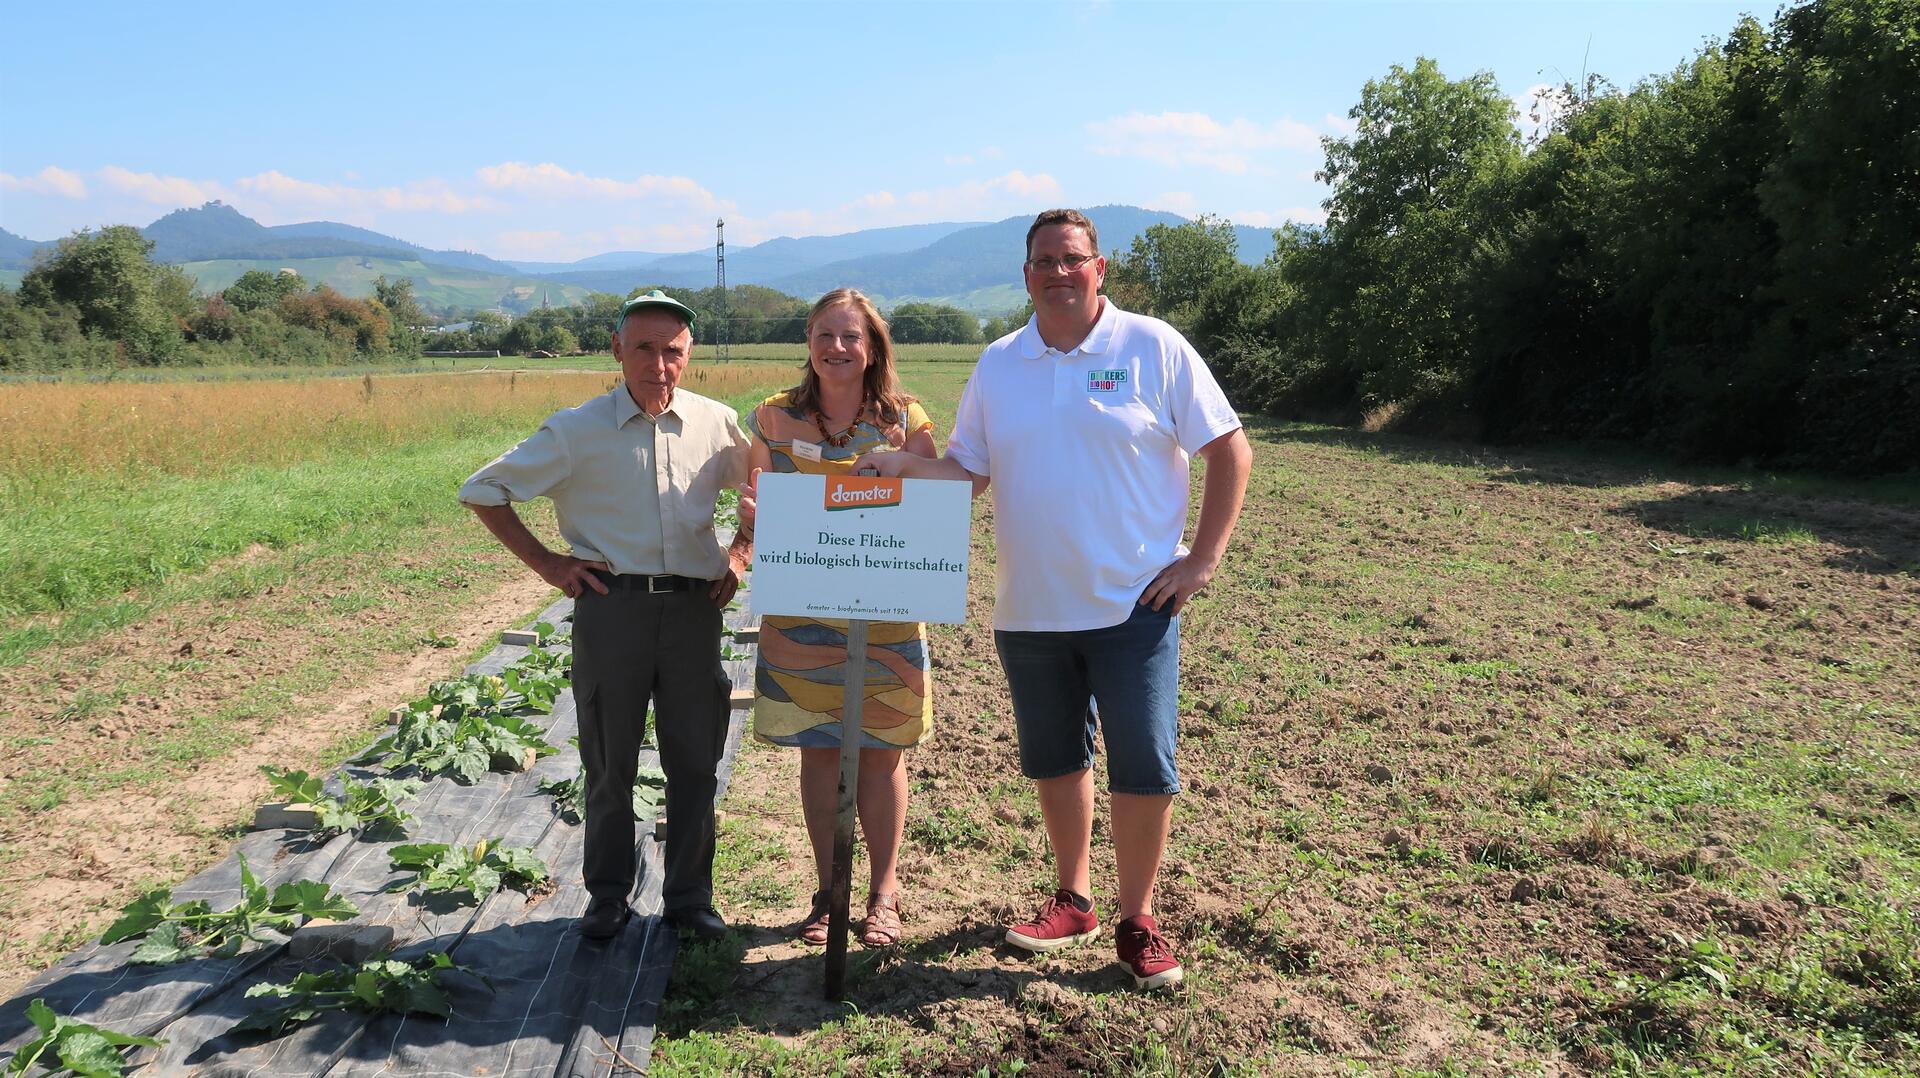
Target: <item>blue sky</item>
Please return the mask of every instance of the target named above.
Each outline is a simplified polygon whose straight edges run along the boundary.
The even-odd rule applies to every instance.
[[[508,258],[567,260],[614,249],[681,251],[711,244],[713,219],[725,216],[730,244],[938,220],[992,220],[1058,205],[1125,203],[1258,225],[1320,218],[1319,137],[1342,134],[1365,81],[1426,54],[1451,78],[1490,70],[1510,96],[1595,71],[1622,85],[1669,71],[1749,12],[1767,21],[1774,7],[1722,2],[1338,3],[961,2],[718,4],[336,3],[284,5],[11,4],[0,89],[0,227],[38,240],[105,223],[144,224],[177,207],[220,198],[267,225],[327,218],[420,242]]]

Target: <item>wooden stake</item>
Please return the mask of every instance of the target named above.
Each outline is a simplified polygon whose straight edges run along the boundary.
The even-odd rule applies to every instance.
[[[852,860],[860,745],[863,734],[861,718],[865,692],[867,620],[851,618],[847,624],[847,661],[841,725],[841,746],[836,825],[833,853],[830,918],[826,956],[825,995],[830,1001],[843,1001],[848,943]]]

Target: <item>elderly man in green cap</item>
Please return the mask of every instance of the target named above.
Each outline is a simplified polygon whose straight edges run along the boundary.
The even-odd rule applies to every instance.
[[[551,416],[536,433],[469,477],[459,495],[501,542],[540,577],[575,599],[573,684],[586,786],[584,877],[591,900],[578,928],[587,939],[610,939],[626,924],[636,871],[631,795],[650,697],[654,704],[655,738],[667,783],[668,836],[663,901],[669,923],[707,939],[725,934],[726,924],[713,906],[714,800],[728,722],[730,683],[720,661],[721,614],[751,562],[752,531],[744,521],[728,549],[720,546],[712,526],[718,493],[747,479],[749,441],[731,408],[676,386],[690,359],[695,311],[655,289],[625,302],[611,340],[625,380],[608,393]],[[570,554],[549,549],[525,527],[510,503],[549,496]]]

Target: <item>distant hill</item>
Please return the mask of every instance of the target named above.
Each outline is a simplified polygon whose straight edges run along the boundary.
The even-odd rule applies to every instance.
[[[622,269],[640,266],[671,256],[664,253],[654,252],[624,251],[603,254],[581,259],[573,262],[555,262],[510,260],[505,263],[520,272],[538,275],[547,275],[596,269]]]
[[[969,222],[947,222],[872,229],[837,235],[794,238],[780,237],[752,246],[728,247],[727,270],[729,284],[761,284],[847,259],[919,249],[956,232],[979,226]],[[715,274],[714,253],[710,247],[680,254],[659,256],[644,262],[616,262],[625,255],[601,255],[575,263],[575,268],[547,273],[551,278],[602,291],[625,293],[643,284],[693,288],[712,286]]]
[[[370,293],[370,280],[381,273],[412,278],[421,300],[438,306],[526,308],[549,296],[553,303],[572,303],[591,290],[624,294],[646,286],[709,287],[715,279],[711,248],[675,254],[634,251],[609,252],[568,263],[498,260],[474,252],[437,251],[360,227],[323,221],[266,227],[221,202],[168,213],[141,231],[155,244],[155,259],[183,264],[208,292],[225,286],[248,268],[296,268],[306,278],[358,296]],[[762,285],[810,299],[834,287],[855,286],[889,307],[908,301],[940,302],[990,316],[1017,307],[1025,300],[1019,269],[1029,214],[989,223],[947,222],[879,228],[831,236],[783,237],[727,251],[728,283]],[[1101,206],[1086,211],[1098,227],[1104,253],[1124,252],[1151,225],[1185,223],[1180,215],[1128,206]],[[0,283],[16,280],[42,245],[0,229]],[[1255,265],[1273,249],[1271,229],[1235,227],[1240,260]]]
[[[322,221],[265,227],[230,206],[216,201],[197,208],[173,211],[140,231],[156,245],[152,255],[156,260],[181,263],[225,259],[292,259],[351,256],[412,260],[503,275],[520,275],[513,267],[483,255],[467,252],[430,250],[401,239],[346,224]]]
[[[835,287],[857,287],[888,306],[913,300],[946,303],[982,314],[996,314],[1019,306],[1025,298],[1019,270],[1030,214],[991,223],[905,226],[828,237],[784,238],[726,252],[729,284],[757,283],[809,299]],[[640,286],[708,287],[713,283],[713,253],[705,249],[617,268],[577,269],[546,274],[549,279],[600,291],[626,293]],[[1107,253],[1127,250],[1136,237],[1155,224],[1179,225],[1187,220],[1179,215],[1127,206],[1105,206],[1088,210]],[[1240,259],[1252,265],[1264,260],[1273,248],[1271,229],[1235,227]]]
[[[1023,215],[953,233],[920,250],[850,259],[767,282],[772,287],[802,296],[816,295],[834,287],[848,286],[888,297],[950,297],[1009,285],[1019,292],[1025,237],[1033,216]],[[1135,238],[1155,224],[1178,225],[1188,220],[1176,214],[1127,206],[1103,206],[1084,210],[1098,231],[1103,253],[1126,252]],[[1235,228],[1240,260],[1255,265],[1272,251],[1271,229]]]
[[[29,266],[34,252],[42,247],[51,244],[32,241],[0,228],[0,269],[23,270]]]

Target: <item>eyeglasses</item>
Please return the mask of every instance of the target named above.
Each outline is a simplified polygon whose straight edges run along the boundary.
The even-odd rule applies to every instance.
[[[1064,268],[1066,272],[1070,274],[1078,271],[1098,256],[1091,255],[1068,255],[1058,259],[1049,256],[1027,260],[1025,265],[1036,273],[1044,276],[1051,275],[1058,269]]]

